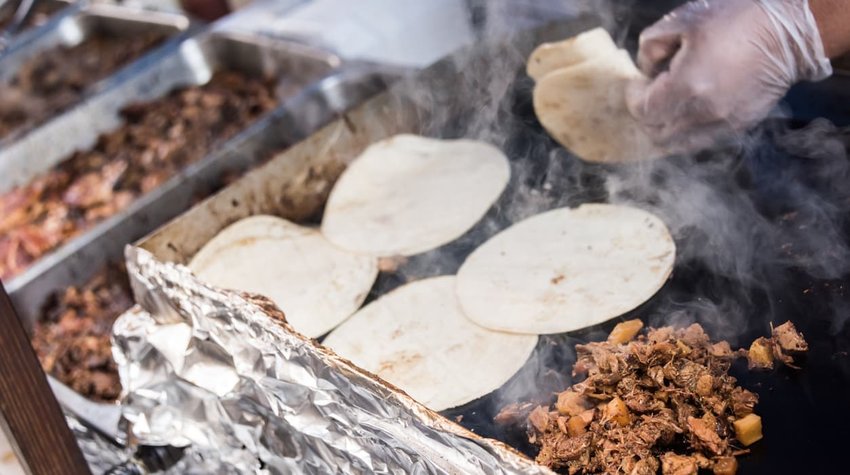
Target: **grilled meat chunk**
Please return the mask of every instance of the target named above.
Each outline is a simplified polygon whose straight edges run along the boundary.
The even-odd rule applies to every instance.
[[[744,448],[761,438],[761,419],[753,412],[758,399],[757,395],[738,386],[736,379],[728,374],[732,361],[738,357],[747,357],[752,366],[763,368],[766,360],[773,364],[775,352],[779,362],[791,361],[789,355],[804,352],[808,345],[790,322],[775,328],[771,337],[758,339],[750,349],[733,352],[727,342],[713,342],[698,324],[680,330],[668,327],[648,330],[644,335],[636,336],[618,326],[615,335],[606,341],[577,345],[577,359],[572,373],[585,379],[558,394],[550,406],[525,403],[510,405],[496,420],[509,424],[521,414],[527,414],[525,425],[531,442],[541,448],[536,461],[551,468],[571,473],[642,474],[689,475],[708,469],[717,474],[730,475],[737,471],[736,456],[747,452]],[[637,324],[628,324],[629,329],[638,328]]]

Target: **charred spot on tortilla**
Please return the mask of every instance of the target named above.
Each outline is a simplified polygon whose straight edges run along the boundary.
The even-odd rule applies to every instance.
[[[344,251],[330,244],[318,230],[297,225],[281,218],[270,216],[254,216],[237,222],[221,231],[194,256],[189,265],[198,277],[213,285],[226,288],[265,295],[284,311],[287,319],[294,329],[311,338],[319,337],[332,329],[356,311],[365,299],[378,274],[377,259]]]

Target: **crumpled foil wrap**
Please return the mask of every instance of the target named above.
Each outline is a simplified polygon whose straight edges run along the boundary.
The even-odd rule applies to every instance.
[[[136,300],[141,305],[121,316],[114,326],[113,345],[126,393],[124,415],[128,431],[140,444],[188,447],[182,460],[168,471],[175,473],[399,473],[540,474],[552,473],[499,442],[478,436],[420,405],[400,391],[292,330],[285,322],[282,313],[265,299],[216,289],[199,282],[185,267],[158,262],[149,252],[136,248],[127,248],[127,264]]]
[[[73,415],[66,414],[65,418],[93,475],[98,475],[108,473],[117,467],[125,465],[133,457],[133,451],[129,448],[119,448],[107,439],[87,427]]]

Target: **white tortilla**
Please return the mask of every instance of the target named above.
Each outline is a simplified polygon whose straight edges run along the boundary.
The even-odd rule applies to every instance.
[[[439,411],[462,405],[494,391],[506,383],[527,361],[537,343],[537,336],[509,334],[491,331],[473,324],[461,312],[455,293],[456,281],[453,275],[417,281],[399,288],[369,304],[340,326],[325,339],[323,344],[349,360],[403,390],[416,400],[433,410]]]
[[[535,49],[530,56],[527,63],[527,74],[537,81],[546,75],[557,70],[575,65],[585,61],[604,56],[617,51],[617,47],[610,35],[605,29],[599,27],[562,41],[542,44]]]
[[[535,87],[533,101],[536,114],[544,128],[560,143],[581,158],[591,162],[614,163],[653,159],[663,156],[664,152],[656,147],[628,110],[626,104],[626,88],[629,82],[643,77],[626,51],[620,50],[598,58],[552,72],[540,79]]]
[[[209,283],[220,287],[260,294],[268,297],[283,311],[293,328],[306,336],[314,338],[325,334],[356,311],[364,301],[378,274],[376,258],[344,252],[330,244],[317,229],[299,226],[281,218],[270,216],[254,216],[237,222],[224,229],[201,249],[190,262],[189,267],[197,276]]]
[[[343,249],[383,257],[413,255],[433,249],[457,239],[475,225],[499,197],[509,180],[510,170],[507,158],[495,147],[485,143],[467,140],[441,140],[409,135],[399,135],[371,145],[342,175],[332,191],[326,206],[321,230],[329,240]]]
[[[648,300],[663,286],[671,273],[675,259],[675,243],[663,222],[652,214],[630,207],[594,204],[587,204],[575,209],[559,209],[538,215],[516,224],[495,236],[471,254],[458,271],[457,289],[460,303],[468,317],[479,325],[496,330],[532,334],[548,334],[568,332],[602,323],[632,310]]]

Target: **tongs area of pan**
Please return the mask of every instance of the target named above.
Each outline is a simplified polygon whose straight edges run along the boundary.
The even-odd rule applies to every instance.
[[[11,21],[0,34],[0,53],[6,48],[11,40],[26,24],[40,0],[19,0]]]
[[[75,417],[80,423],[118,447],[127,447],[127,442],[126,434],[121,430],[120,424],[122,411],[120,405],[94,402],[87,399],[56,379],[48,376],[48,381],[54,394],[65,411]],[[177,463],[183,455],[184,449],[166,446],[160,447],[140,446],[130,459],[110,469],[107,473],[114,475],[139,474],[166,470]]]

